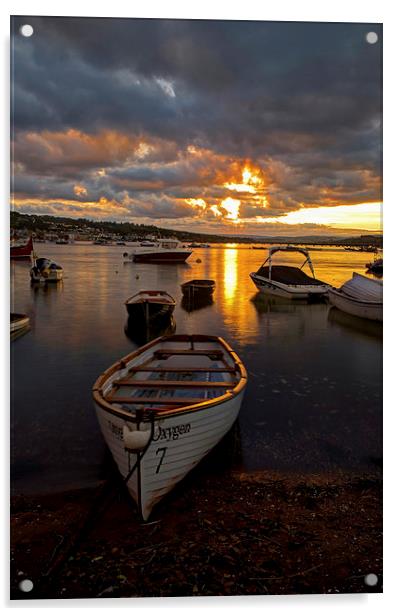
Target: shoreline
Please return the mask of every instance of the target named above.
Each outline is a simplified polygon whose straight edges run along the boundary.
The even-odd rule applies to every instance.
[[[133,501],[124,489],[119,489],[120,481],[116,475],[96,488],[33,496],[13,496],[11,502],[11,599],[123,597],[154,597],[382,592],[382,472],[338,472],[315,474],[257,471],[251,473],[218,471],[212,476],[198,468],[162,500],[147,523],[140,522]],[[22,593],[17,587],[22,579],[31,579],[35,585],[31,593]],[[378,583],[373,588],[365,585],[364,578],[369,572],[378,575]],[[115,489],[107,507],[101,512],[101,494]]]

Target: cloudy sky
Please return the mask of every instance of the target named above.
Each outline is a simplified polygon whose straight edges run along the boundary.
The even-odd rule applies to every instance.
[[[223,233],[264,235],[333,234],[379,229],[382,194],[381,169],[381,27],[374,24],[346,24],[27,17],[14,17],[12,23],[12,207],[21,212],[148,223],[171,228]],[[32,37],[21,36],[20,26],[29,23],[35,28]],[[379,41],[370,45],[365,36],[371,31],[378,33]]]

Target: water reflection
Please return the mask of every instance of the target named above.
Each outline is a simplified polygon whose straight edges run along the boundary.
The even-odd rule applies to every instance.
[[[373,337],[382,338],[383,334],[383,324],[380,322],[370,320],[346,313],[333,306],[329,308],[328,316],[328,320],[333,326],[337,326],[346,329],[354,330],[364,335]]]
[[[128,317],[124,330],[127,337],[138,346],[141,346],[154,339],[160,336],[170,335],[176,332],[176,323],[172,315],[163,315],[165,316],[149,321],[144,318],[140,319],[136,317]]]
[[[258,270],[267,253],[237,245],[196,249],[186,265],[123,264],[122,255],[127,247],[80,245],[58,246],[48,244],[45,255],[63,265],[65,276],[61,285],[30,287],[29,264],[12,263],[12,311],[28,314],[33,328],[12,346],[12,414],[14,490],[22,492],[62,489],[66,485],[84,485],[101,476],[105,448],[92,407],[91,386],[99,374],[138,345],[160,334],[126,322],[125,299],[143,289],[162,289],[178,300],[173,322],[163,330],[223,336],[237,352],[249,370],[249,382],[239,418],[243,468],[297,469],[301,466],[313,471],[332,468],[363,468],[371,457],[381,457],[380,403],[382,386],[376,375],[382,364],[381,339],[337,320],[325,304],[286,303],[282,300],[258,294],[248,273]],[[351,278],[353,270],[363,274],[367,256],[335,249],[325,249],[312,254],[317,277],[337,286]],[[193,278],[215,279],[214,302],[200,307],[185,304],[179,285]]]
[[[198,310],[208,307],[213,305],[214,301],[212,296],[203,295],[203,296],[199,295],[195,297],[186,295],[182,298],[181,302],[181,306],[184,311],[189,313]]]
[[[227,305],[231,305],[235,299],[237,291],[238,266],[237,262],[238,252],[236,248],[226,248],[224,251],[224,295],[225,301]]]

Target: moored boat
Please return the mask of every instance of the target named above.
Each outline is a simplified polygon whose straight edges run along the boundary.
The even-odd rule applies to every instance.
[[[147,520],[154,506],[218,443],[231,427],[238,416],[247,380],[245,367],[230,346],[220,337],[201,335],[173,335],[156,339],[113,365],[98,378],[93,387],[94,403],[99,423],[104,437],[143,519]]]
[[[249,275],[260,292],[290,299],[315,299],[320,298],[326,295],[330,285],[315,278],[314,270],[309,251],[303,248],[288,245],[286,246],[271,246],[266,260],[257,272],[253,272]],[[273,264],[273,255],[278,252],[297,252],[305,256],[305,260],[300,267]],[[307,264],[312,275],[311,277],[302,270]]]
[[[30,323],[29,317],[27,315],[18,313],[10,313],[10,332],[12,336],[26,330],[29,327]]]
[[[181,288],[183,295],[193,298],[201,296],[208,296],[212,295],[215,289],[215,281],[210,279],[193,279],[182,284]]]
[[[172,296],[165,291],[155,290],[150,290],[148,291],[141,291],[128,298],[125,302],[126,309],[130,317],[144,318],[146,321],[153,320],[172,313],[176,305],[176,302]]]
[[[26,243],[12,241],[10,248],[10,259],[30,259],[33,252],[33,240],[31,235]]]
[[[35,283],[44,282],[60,282],[63,278],[63,268],[50,259],[33,257],[32,262],[33,264],[30,271],[31,281]]]
[[[339,289],[329,289],[328,293],[328,297],[331,304],[342,311],[355,316],[376,321],[383,321],[383,286],[381,281],[369,278],[353,272],[353,277],[342,285]]]
[[[178,240],[170,239],[162,239],[152,245],[143,244],[133,249],[132,254],[124,253],[123,257],[126,262],[153,263],[184,263],[192,253],[192,250],[183,245]]]
[[[371,262],[367,263],[366,266],[367,271],[380,276],[383,274],[383,258],[376,258]]]

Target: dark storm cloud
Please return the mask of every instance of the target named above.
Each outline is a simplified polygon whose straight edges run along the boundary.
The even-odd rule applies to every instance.
[[[324,204],[325,189],[331,191],[330,205],[380,199],[381,44],[369,45],[364,38],[371,26],[366,24],[344,24],[149,20],[17,17],[12,20],[13,114],[15,161],[22,164],[34,190],[35,176],[39,195],[57,188],[51,181],[43,182],[46,175],[63,179],[53,197],[63,198],[74,182],[84,182],[89,195],[118,199],[127,194],[133,200],[141,190],[152,191],[164,215],[168,207],[179,211],[176,198],[222,197],[221,182],[218,189],[214,171],[231,167],[231,159],[250,160],[263,167],[270,184],[269,202],[275,211],[295,209],[299,205]],[[200,160],[186,155],[189,144],[212,153]],[[22,23],[31,23],[35,34],[28,40],[17,32]],[[108,170],[107,180],[99,180],[94,173],[102,167]],[[141,154],[140,143],[153,145]],[[372,29],[382,35],[381,28],[373,24]]]

